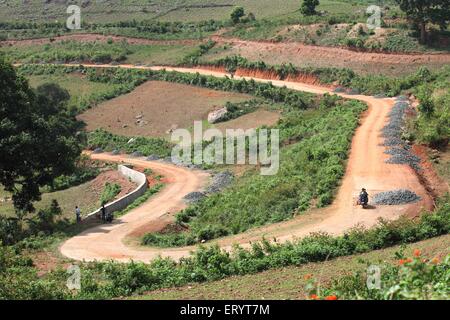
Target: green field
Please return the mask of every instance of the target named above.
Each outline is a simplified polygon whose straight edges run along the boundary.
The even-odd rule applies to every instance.
[[[229,18],[229,13],[235,5],[244,7],[247,12],[252,12],[259,18],[268,18],[286,16],[298,10],[300,6],[300,0],[229,0],[225,1],[203,0],[184,0],[180,1],[168,0],[155,0],[150,2],[146,0],[128,0],[124,1],[113,0],[109,1],[91,1],[82,7],[83,18],[88,22],[102,23],[127,20],[141,20],[156,19],[164,21],[197,21],[213,19],[221,20]],[[15,0],[0,3],[0,21],[43,21],[47,22],[64,21],[67,16],[66,11],[67,5],[63,3],[52,3],[44,4],[39,0],[32,0],[23,5],[23,0]],[[334,13],[343,13],[359,9],[361,5],[355,6],[354,3],[369,3],[378,1],[354,1],[322,0],[318,10],[323,10]]]
[[[137,63],[157,65],[175,65],[181,63],[184,57],[195,52],[196,47],[187,45],[130,45],[123,41],[119,41],[108,43],[90,42],[65,41],[58,43],[13,47],[1,47],[0,52],[2,52],[12,61],[18,63],[26,63],[59,62],[70,63],[76,62],[80,63],[84,62],[105,63],[115,62],[136,64]]]

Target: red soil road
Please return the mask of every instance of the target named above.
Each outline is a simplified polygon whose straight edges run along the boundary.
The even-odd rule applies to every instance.
[[[376,74],[383,73],[387,75],[409,74],[413,72],[420,66],[426,66],[433,69],[437,69],[446,65],[450,64],[450,54],[446,52],[411,53],[372,52],[352,50],[348,48],[309,45],[298,42],[284,42],[252,41],[230,38],[224,38],[220,36],[213,36],[212,39],[223,45],[226,44],[231,48],[225,52],[210,56],[208,59],[213,60],[228,55],[236,54],[241,55],[251,61],[257,61],[261,60],[270,65],[279,65],[283,63],[291,63],[296,66],[332,67],[341,68],[350,68],[358,73],[367,74]]]
[[[376,99],[372,97],[360,95],[341,95],[347,98],[365,101],[369,107],[361,120],[362,124],[357,128],[352,143],[345,175],[342,181],[335,200],[331,206],[323,209],[314,209],[289,221],[253,229],[241,234],[211,241],[230,251],[233,243],[239,243],[245,247],[252,241],[259,240],[263,236],[269,239],[276,237],[278,242],[304,236],[312,232],[322,231],[337,235],[357,225],[368,227],[375,225],[379,218],[393,220],[405,214],[415,217],[423,208],[432,209],[433,201],[415,173],[408,165],[385,164],[385,160],[389,157],[384,152],[380,131],[386,123],[388,114],[394,103],[393,99]],[[138,246],[129,244],[131,236],[140,236],[146,231],[158,231],[173,220],[172,216],[165,214],[169,211],[173,212],[184,207],[182,199],[187,193],[200,189],[205,182],[205,174],[157,162],[150,162],[118,156],[101,155],[91,155],[97,159],[117,162],[124,161],[143,167],[148,167],[169,178],[169,182],[164,190],[138,208],[133,210],[110,225],[100,226],[86,231],[66,241],[61,247],[61,251],[65,256],[79,260],[108,260],[127,261],[132,260],[148,262],[158,256],[169,257],[176,259],[187,256],[196,247],[188,247],[164,249]],[[355,199],[361,187],[365,187],[371,196],[378,192],[403,188],[411,190],[421,196],[422,200],[412,204],[393,206],[381,206],[365,210],[355,205]],[[291,89],[323,94],[331,89],[318,86],[277,80],[253,79],[260,82],[271,82],[276,86],[286,86]],[[164,68],[169,71],[188,72],[223,77],[227,74],[208,70],[180,68]],[[125,68],[135,68],[132,66],[121,66]],[[163,67],[153,67],[154,71]]]
[[[366,74],[376,74],[383,73],[387,75],[394,75],[409,74],[415,71],[418,66],[426,66],[436,70],[450,63],[450,54],[446,52],[412,53],[369,52],[353,50],[348,48],[307,45],[299,42],[285,42],[253,41],[230,38],[226,38],[220,35],[215,35],[210,38],[217,42],[219,46],[228,45],[231,49],[214,55],[208,55],[208,59],[213,60],[224,55],[239,54],[252,61],[262,60],[269,64],[291,63],[298,66],[350,68],[358,72]],[[127,40],[128,44],[156,45],[199,45],[202,41],[196,40],[156,40],[119,36],[80,33],[53,37],[55,42],[70,40],[82,42],[90,42],[95,41],[106,42],[109,37],[116,41]],[[50,38],[39,38],[37,39],[12,40],[0,41],[0,46],[26,46],[50,43]]]

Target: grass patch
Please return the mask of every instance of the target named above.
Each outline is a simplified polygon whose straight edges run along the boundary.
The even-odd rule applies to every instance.
[[[121,191],[121,187],[119,184],[115,183],[111,183],[107,182],[105,185],[103,190],[100,196],[100,200],[99,200],[101,204],[105,204],[109,202],[115,198]]]

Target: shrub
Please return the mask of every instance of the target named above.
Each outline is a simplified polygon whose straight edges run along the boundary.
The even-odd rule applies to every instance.
[[[441,262],[439,258],[435,258],[430,261],[421,257],[421,252],[416,249],[412,258],[407,257],[401,252],[397,254],[398,260],[397,264],[384,264],[381,268],[380,288],[369,288],[366,283],[367,279],[366,275],[360,272],[334,280],[331,286],[320,291],[315,290],[310,293],[315,292],[317,297],[336,297],[336,299],[343,299],[350,300],[354,299],[375,300],[424,300],[447,299],[450,297],[450,292],[448,286],[448,275],[450,271],[450,255],[447,255]]]
[[[109,202],[115,198],[121,191],[121,187],[120,185],[116,183],[112,183],[106,182],[104,188],[100,197],[100,202],[101,204],[105,204]]]

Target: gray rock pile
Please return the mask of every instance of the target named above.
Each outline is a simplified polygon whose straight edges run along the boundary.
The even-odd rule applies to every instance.
[[[149,161],[155,161],[161,159],[156,155],[151,155],[147,157],[146,160]]]
[[[141,157],[144,155],[139,151],[133,151],[135,152],[131,153],[131,156],[134,157]]]
[[[410,165],[413,169],[417,170],[421,170],[420,163],[421,159],[418,157],[412,154],[410,151],[403,147],[393,147],[385,151],[385,153],[391,155],[391,158],[386,161],[386,163],[397,164],[406,164]]]
[[[103,149],[101,148],[95,148],[93,151],[94,155],[95,154],[103,153]]]
[[[372,203],[378,205],[397,205],[411,203],[420,200],[420,197],[413,192],[405,189],[401,189],[397,190],[389,191],[379,193],[373,196]]]
[[[215,193],[219,192],[229,185],[230,185],[234,177],[232,173],[228,171],[223,171],[213,176],[212,181],[208,188],[206,189],[206,193]]]
[[[209,123],[214,124],[212,123],[216,123],[222,120],[228,112],[227,108],[225,107],[222,108],[217,110],[215,110],[209,113],[207,118]]]
[[[420,163],[420,159],[409,151],[409,146],[401,139],[402,133],[402,128],[404,124],[404,116],[405,112],[410,106],[410,105],[406,97],[400,96],[389,114],[389,122],[382,130],[382,137],[384,137],[384,141],[383,145],[389,147],[384,153],[391,155],[391,157],[385,162],[393,164],[408,164],[415,170],[421,170]]]
[[[201,192],[194,192],[187,194],[183,199],[185,202],[190,203],[195,203],[201,200],[206,197],[205,193]]]

